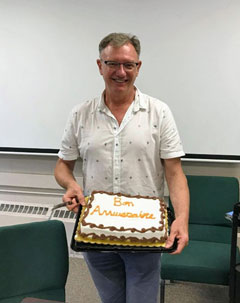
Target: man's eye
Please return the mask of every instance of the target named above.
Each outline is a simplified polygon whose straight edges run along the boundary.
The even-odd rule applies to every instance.
[[[108,62],[108,66],[111,67],[117,67],[118,65],[118,63],[116,62]]]
[[[134,64],[132,63],[126,63],[124,64],[125,68],[129,69],[133,69],[134,68]]]

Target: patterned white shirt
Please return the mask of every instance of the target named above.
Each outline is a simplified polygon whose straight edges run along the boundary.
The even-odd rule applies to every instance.
[[[64,160],[76,160],[79,156],[82,160],[83,184],[84,195],[89,195],[94,190],[102,190],[115,193],[120,192],[124,194],[163,197],[164,185],[164,175],[162,159],[181,157],[184,153],[176,125],[169,107],[163,102],[142,93],[137,89],[135,95],[135,99],[126,113],[120,125],[105,104],[104,99],[104,93],[99,97],[87,102],[80,104],[73,109],[68,120],[63,136],[60,150],[58,156]]]

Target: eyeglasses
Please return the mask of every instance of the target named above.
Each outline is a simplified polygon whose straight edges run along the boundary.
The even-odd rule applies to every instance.
[[[110,68],[116,70],[121,66],[119,65],[123,65],[123,68],[126,70],[132,71],[130,70],[132,70],[139,65],[139,62],[128,62],[122,63],[114,61],[105,61],[101,60]]]

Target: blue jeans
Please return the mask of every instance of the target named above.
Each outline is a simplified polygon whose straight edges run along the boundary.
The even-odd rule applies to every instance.
[[[103,303],[156,303],[159,289],[160,279],[160,263],[161,253],[143,253],[113,252],[85,252],[84,257],[89,269],[98,292]]]

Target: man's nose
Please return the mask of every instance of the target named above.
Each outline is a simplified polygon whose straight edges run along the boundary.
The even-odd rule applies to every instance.
[[[118,73],[116,74],[125,75],[126,73],[126,72],[123,64],[121,62],[118,67],[116,72]]]

